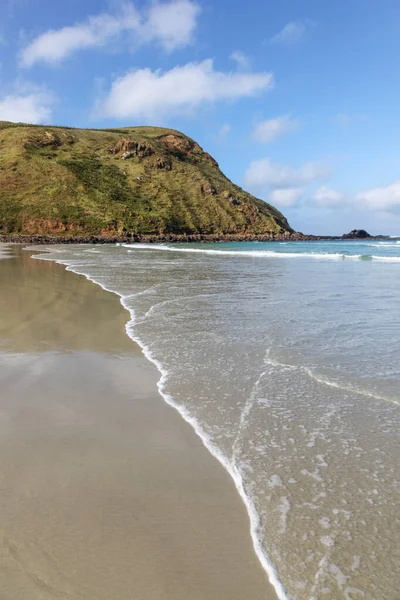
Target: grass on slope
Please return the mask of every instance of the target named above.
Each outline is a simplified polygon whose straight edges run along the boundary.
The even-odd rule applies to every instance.
[[[33,126],[0,122],[0,233],[43,233],[67,235],[146,233],[277,233],[291,230],[282,214],[274,208],[237,187],[224,176],[213,159],[192,140],[177,131],[153,127],[141,127],[110,130],[80,130],[62,127]]]

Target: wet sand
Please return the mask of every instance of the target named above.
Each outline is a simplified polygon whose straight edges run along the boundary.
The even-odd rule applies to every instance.
[[[0,600],[133,600],[272,600],[276,597],[254,552],[250,537],[248,516],[228,474],[210,454],[188,424],[156,393],[157,371],[142,355],[140,349],[126,336],[124,326],[129,317],[116,296],[51,262],[30,259],[30,253],[14,246],[13,258],[0,261]]]

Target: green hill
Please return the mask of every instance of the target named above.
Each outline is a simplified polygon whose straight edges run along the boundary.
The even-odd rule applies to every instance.
[[[292,231],[285,218],[277,209],[247,193],[227,179],[220,170],[215,160],[190,138],[174,130],[151,127],[140,127],[103,130],[83,130],[50,126],[34,126],[0,122],[0,234],[45,234],[65,236],[94,235],[109,236],[135,233],[148,234],[180,233],[227,234],[254,234],[283,233]]]

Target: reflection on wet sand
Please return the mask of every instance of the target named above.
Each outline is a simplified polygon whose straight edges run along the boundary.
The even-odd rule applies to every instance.
[[[116,310],[119,300],[114,294],[107,293],[81,276],[73,274],[51,261],[35,260],[31,258],[31,253],[16,245],[12,250],[12,257],[1,262],[1,279],[0,314],[4,316],[0,321],[0,346],[11,351],[25,352],[30,351],[38,352],[56,349],[60,351],[91,350],[99,352],[140,354],[140,351],[125,334],[125,326],[130,317],[128,311]]]
[[[0,600],[111,600],[149,599],[154,600],[268,600],[276,598],[256,558],[249,535],[247,515],[230,478],[178,414],[164,403],[155,390],[159,374],[124,333],[127,315],[116,296],[50,262],[31,259],[29,253],[16,248],[12,259],[0,261],[0,536]]]

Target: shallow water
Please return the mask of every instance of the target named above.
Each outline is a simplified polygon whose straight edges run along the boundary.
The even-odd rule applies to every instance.
[[[159,387],[165,399],[177,407],[231,473],[248,508],[255,547],[281,598],[399,600],[400,581],[398,574],[400,524],[398,516],[400,389],[400,244],[393,242],[324,242],[216,244],[181,246],[67,246],[52,248],[44,257],[57,260],[119,295],[133,316],[127,332],[139,342],[163,374]]]

